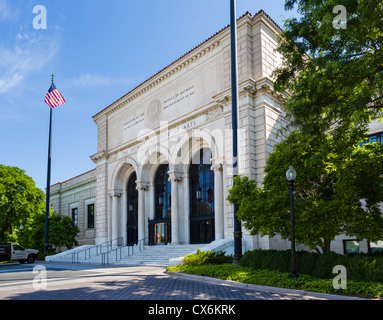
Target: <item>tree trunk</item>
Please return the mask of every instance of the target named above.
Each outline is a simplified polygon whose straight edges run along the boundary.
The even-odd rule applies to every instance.
[[[331,240],[324,239],[324,244],[322,248],[323,253],[328,253],[330,252],[330,248]]]

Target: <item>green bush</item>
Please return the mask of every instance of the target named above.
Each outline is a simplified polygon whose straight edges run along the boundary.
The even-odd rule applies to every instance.
[[[327,279],[333,278],[335,275],[332,271],[336,265],[341,265],[345,267],[347,271],[347,280],[364,281],[383,282],[383,255],[379,254],[361,254],[343,255],[332,253],[321,254],[300,251],[296,253],[296,266],[297,272],[313,276],[318,278]],[[240,265],[260,269],[277,270],[281,272],[291,272],[291,254],[290,250],[285,251],[269,250],[264,250],[259,249],[251,251],[246,251],[240,262]]]
[[[186,265],[193,266],[207,264],[217,264],[232,263],[233,260],[232,255],[227,256],[223,251],[212,252],[210,251],[206,252],[199,249],[198,248],[196,254],[191,254],[185,255],[184,260],[184,264]]]
[[[357,295],[367,297],[383,297],[383,283],[375,282],[362,282],[347,280],[347,289],[334,289],[332,279],[321,279],[305,274],[299,274],[299,278],[291,278],[289,272],[281,272],[276,270],[256,269],[239,265],[225,264],[217,265],[207,264],[193,266],[187,265],[166,268],[171,272],[177,272],[182,271],[186,273],[195,275],[213,277],[221,279],[266,286],[294,289],[302,290],[312,292],[318,292],[332,294],[340,294]]]

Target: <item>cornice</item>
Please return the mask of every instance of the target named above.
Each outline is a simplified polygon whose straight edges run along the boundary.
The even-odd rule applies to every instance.
[[[220,38],[207,46],[200,47],[199,50],[189,57],[181,57],[180,60],[176,60],[177,64],[174,63],[164,69],[168,68],[167,72],[163,69],[158,73],[154,76],[131,91],[111,105],[97,114],[93,117],[95,121],[103,115],[109,115],[115,112],[127,104],[130,103],[150,90],[156,87],[163,82],[184,69],[218,47],[219,47],[220,43]]]
[[[95,154],[90,156],[91,160],[95,163],[100,162],[98,161],[106,159],[106,151],[104,150],[101,151]]]
[[[71,190],[79,188],[89,184],[93,183],[97,181],[97,179],[96,177],[92,177],[87,179],[71,185],[66,187],[62,187],[62,185],[65,183],[58,183],[60,184],[60,188],[51,192],[50,195],[62,194]]]
[[[220,30],[200,44],[161,70],[129,92],[107,107],[92,117],[96,123],[100,117],[113,113],[142,95],[160,84],[165,80],[182,70],[192,63],[204,56],[216,48],[220,46],[222,39],[228,36],[230,25],[228,25]],[[237,19],[238,23],[238,29],[244,23],[248,23],[254,25],[259,21],[262,21],[277,34],[282,30],[262,9],[253,16],[248,12],[247,12]]]

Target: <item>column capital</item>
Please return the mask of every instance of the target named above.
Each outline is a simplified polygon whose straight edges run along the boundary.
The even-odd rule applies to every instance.
[[[223,167],[222,164],[218,163],[214,163],[216,164],[212,164],[211,169],[212,170],[215,172],[223,171]]]
[[[212,164],[211,169],[212,170],[214,170],[214,172],[223,171],[223,167],[224,159],[217,158],[213,158],[211,159],[210,160]]]
[[[178,182],[182,180],[182,172],[174,170],[170,170],[172,171],[168,171],[169,177],[169,179],[167,179],[171,182]]]
[[[110,191],[109,192],[109,197],[113,198],[114,197],[120,197],[122,195],[122,191],[119,189],[115,189]]]
[[[137,180],[135,181],[136,183],[136,187],[137,191],[144,191],[148,190],[149,186],[149,183],[147,181],[141,180]]]

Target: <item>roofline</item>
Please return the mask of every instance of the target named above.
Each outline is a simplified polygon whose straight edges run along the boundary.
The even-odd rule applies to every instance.
[[[95,121],[98,116],[114,105],[117,104],[136,90],[151,80],[165,70],[175,64],[179,61],[186,56],[190,54],[206,43],[213,38],[222,33],[227,29],[230,28],[230,25],[227,25],[198,45],[184,54],[180,57],[163,68],[153,75],[147,79],[118,99],[100,111],[92,117]],[[266,12],[261,9],[261,10],[257,12],[254,16],[248,11],[237,19],[237,22],[247,16],[251,18],[254,18],[262,14],[271,21],[273,25],[277,27],[280,31],[284,31]]]
[[[94,168],[92,169],[80,174],[68,179],[61,182],[57,182],[57,183],[51,185],[51,187],[58,185],[61,185],[65,183],[70,181],[71,180],[78,178],[81,176],[91,173],[91,172],[96,170],[96,168]]]

